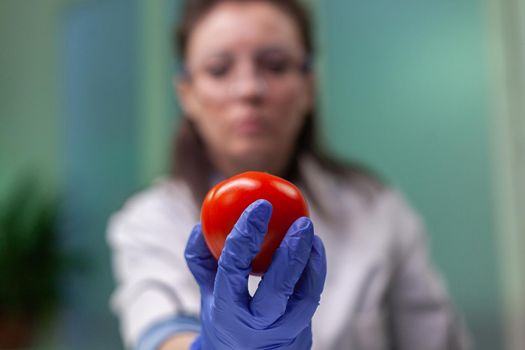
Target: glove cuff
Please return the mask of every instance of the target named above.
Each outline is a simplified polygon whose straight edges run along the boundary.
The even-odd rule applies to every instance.
[[[195,339],[191,345],[190,348],[190,350],[203,350],[202,338],[203,337],[199,334]]]

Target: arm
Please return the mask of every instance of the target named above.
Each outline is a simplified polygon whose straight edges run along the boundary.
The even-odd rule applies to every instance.
[[[128,201],[124,208],[112,217],[108,229],[108,239],[112,252],[113,265],[116,282],[116,289],[112,296],[111,306],[119,318],[123,340],[127,349],[158,349],[160,345],[175,334],[190,331],[198,332],[199,326],[198,316],[200,305],[198,287],[187,267],[184,257],[184,248],[194,220],[193,213],[182,195],[176,196],[162,188],[155,188]]]
[[[445,286],[441,278],[434,269],[429,258],[423,225],[402,200],[396,203],[395,220],[395,227],[397,231],[399,242],[396,258],[397,265],[394,270],[389,296],[389,302],[393,340],[397,348],[409,350],[425,349],[432,350],[461,350],[470,348],[469,339],[463,324],[455,312]]]

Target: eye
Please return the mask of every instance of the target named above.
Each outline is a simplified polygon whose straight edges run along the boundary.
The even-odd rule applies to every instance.
[[[223,78],[223,77],[227,76],[230,70],[230,64],[226,63],[216,63],[210,65],[205,68],[205,72],[210,76],[217,79]]]
[[[288,59],[281,57],[269,57],[267,58],[263,58],[260,63],[262,69],[268,72],[278,75],[284,74],[289,71],[291,67],[291,63]]]
[[[295,63],[292,57],[289,53],[284,50],[277,48],[267,48],[257,52],[256,59],[259,69],[273,75],[284,75],[295,69]]]

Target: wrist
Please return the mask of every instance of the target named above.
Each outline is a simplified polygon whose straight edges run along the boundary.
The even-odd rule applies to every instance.
[[[190,349],[190,347],[194,340],[198,335],[197,333],[193,333],[187,332],[189,333],[182,333],[175,335],[169,339],[160,346],[160,350],[186,350]]]

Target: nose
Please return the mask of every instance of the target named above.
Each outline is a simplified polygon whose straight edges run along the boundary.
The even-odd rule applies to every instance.
[[[227,88],[229,96],[237,98],[248,99],[252,100],[262,98],[266,93],[268,88],[267,83],[264,77],[257,69],[254,64],[246,63],[239,66],[237,72],[232,76]]]

